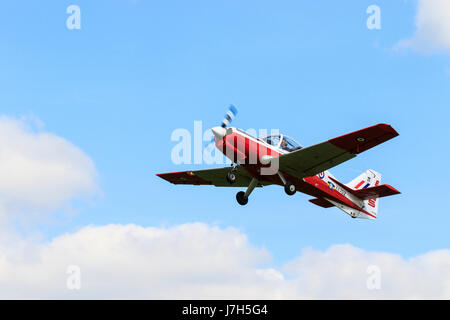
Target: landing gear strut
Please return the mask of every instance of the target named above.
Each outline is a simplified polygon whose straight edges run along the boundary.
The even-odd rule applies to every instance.
[[[296,187],[295,183],[294,183],[291,181],[286,181],[286,180],[281,172],[278,172],[278,176],[279,176],[284,185],[284,189],[287,195],[291,195],[290,196],[295,194],[297,190]]]
[[[236,198],[237,202],[241,205],[246,205],[248,202],[248,198],[251,193],[257,185],[258,184],[258,180],[254,178],[253,178],[250,183],[250,184],[247,189],[246,192],[241,191],[236,194]]]

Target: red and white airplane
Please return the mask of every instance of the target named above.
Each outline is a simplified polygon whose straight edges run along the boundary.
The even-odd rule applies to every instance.
[[[239,191],[236,196],[237,202],[241,205],[247,204],[249,196],[255,188],[271,185],[278,185],[283,186],[286,193],[291,196],[298,191],[314,197],[310,202],[324,208],[337,207],[354,218],[376,219],[378,210],[379,198],[401,193],[389,185],[381,185],[381,174],[373,170],[368,170],[347,184],[340,182],[327,170],[340,164],[371,148],[397,136],[397,132],[388,124],[379,124],[360,130],[317,144],[303,148],[291,138],[282,134],[278,134],[255,138],[242,130],[232,127],[227,127],[238,111],[232,105],[221,125],[213,128],[215,146],[233,162],[231,167],[202,170],[156,174],[160,177],[174,184],[205,185],[213,185],[217,187],[247,187],[246,191]]]

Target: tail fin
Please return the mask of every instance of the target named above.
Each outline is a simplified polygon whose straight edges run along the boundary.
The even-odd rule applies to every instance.
[[[355,190],[360,190],[379,186],[381,183],[381,174],[373,170],[369,169],[347,184],[347,186]],[[379,204],[379,198],[374,198],[372,199],[368,199],[363,201],[363,209],[370,213],[372,215],[376,217],[377,215]],[[361,218],[368,217],[361,214]]]

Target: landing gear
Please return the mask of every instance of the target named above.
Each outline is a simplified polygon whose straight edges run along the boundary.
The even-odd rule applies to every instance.
[[[284,189],[287,195],[294,195],[296,192],[297,191],[295,183],[294,183],[291,181],[287,181],[281,172],[277,171],[279,172],[277,173],[280,179],[284,185]]]
[[[287,195],[291,195],[290,196],[295,194],[297,190],[296,191],[296,186],[293,182],[289,181],[287,181],[284,186],[284,189]]]
[[[246,191],[246,192],[241,191],[236,194],[236,198],[237,202],[241,205],[246,205],[248,202],[248,198],[251,193],[258,184],[259,182],[258,180],[253,178],[250,183]]]
[[[226,176],[227,181],[231,184],[235,183],[237,178],[235,173],[234,170],[232,170],[228,172]]]
[[[236,172],[239,165],[238,163],[232,163],[231,165],[231,169],[227,172],[226,179],[229,182],[227,183],[234,184],[236,182],[237,178]]]
[[[236,199],[239,204],[242,205],[242,206],[247,204],[248,202],[248,198],[249,197],[245,196],[245,192],[241,191],[236,194]]]

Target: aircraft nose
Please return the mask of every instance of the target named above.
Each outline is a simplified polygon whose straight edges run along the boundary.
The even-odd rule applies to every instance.
[[[216,127],[214,127],[211,129],[213,133],[216,138],[216,139],[221,140],[226,136],[226,132],[227,132],[226,128],[225,128],[218,126]]]

